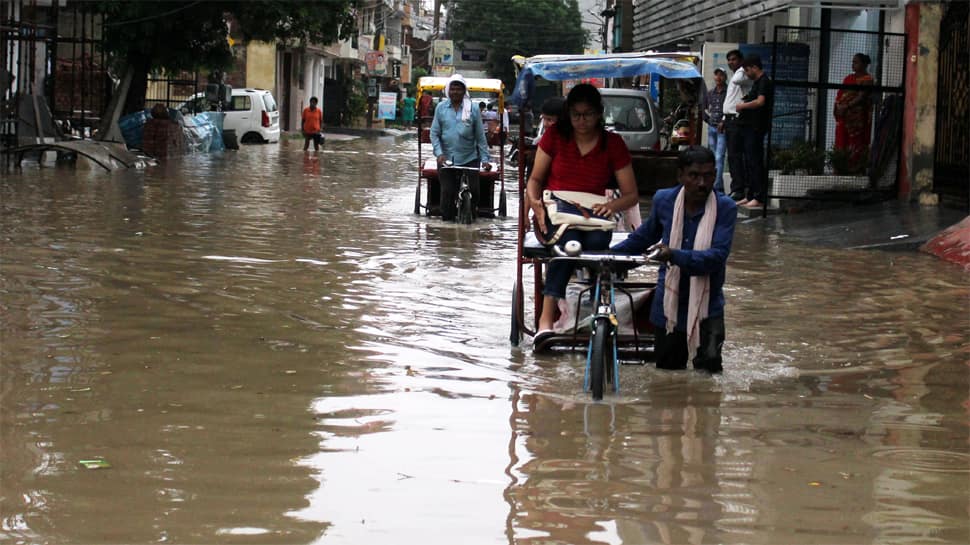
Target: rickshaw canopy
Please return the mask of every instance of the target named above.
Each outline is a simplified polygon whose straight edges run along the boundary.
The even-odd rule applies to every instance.
[[[466,78],[465,80],[468,92],[483,92],[496,94],[498,98],[498,108],[504,109],[504,86],[501,80],[488,78]],[[424,91],[445,91],[450,78],[446,77],[425,76],[418,79],[417,90],[418,94]]]
[[[511,103],[521,106],[533,95],[535,77],[557,81],[566,80],[577,80],[589,78],[632,77],[643,75],[656,74],[668,79],[690,79],[702,77],[694,63],[696,55],[689,53],[659,53],[642,52],[595,55],[539,55],[527,58],[520,56],[512,57],[513,62],[520,68],[514,91],[510,98]]]

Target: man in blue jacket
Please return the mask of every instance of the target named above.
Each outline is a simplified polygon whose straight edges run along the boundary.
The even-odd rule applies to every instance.
[[[721,348],[725,337],[723,284],[737,216],[737,206],[731,198],[712,190],[716,177],[715,156],[709,149],[699,146],[690,146],[678,155],[678,186],[655,192],[648,220],[624,241],[611,248],[615,253],[634,254],[656,251],[658,260],[664,263],[660,270],[649,319],[656,329],[655,353],[657,367],[665,369],[685,369],[689,360],[696,369],[719,374],[722,370]]]

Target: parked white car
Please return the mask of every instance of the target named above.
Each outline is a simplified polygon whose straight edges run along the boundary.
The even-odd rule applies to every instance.
[[[248,88],[232,89],[231,101],[223,107],[225,115],[223,130],[234,130],[238,141],[244,143],[278,142],[280,138],[279,113],[278,106],[271,92],[267,90]],[[181,105],[180,110],[185,115],[214,110],[214,106],[207,100],[204,93],[198,93]]]

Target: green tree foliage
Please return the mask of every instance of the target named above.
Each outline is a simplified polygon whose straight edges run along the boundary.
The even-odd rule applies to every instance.
[[[582,20],[576,0],[451,0],[447,3],[448,11],[448,33],[458,47],[467,42],[481,42],[488,51],[487,69],[490,75],[502,79],[508,89],[512,87],[515,77],[511,57],[516,54],[526,56],[554,53],[559,54],[582,53],[587,42],[587,35],[581,24]]]
[[[134,75],[125,110],[133,111],[144,106],[144,96],[148,74],[159,69],[174,72],[185,70],[225,70],[233,64],[233,54],[227,39],[231,20],[235,36],[241,34],[244,40],[279,41],[299,47],[312,43],[329,43],[348,36],[355,31],[353,12],[358,0],[291,1],[283,0],[258,0],[239,2],[206,0],[165,2],[109,1],[90,3],[87,7],[105,14],[104,38],[106,50],[120,67],[134,69]]]

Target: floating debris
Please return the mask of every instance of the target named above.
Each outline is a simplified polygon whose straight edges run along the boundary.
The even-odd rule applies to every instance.
[[[97,458],[97,459],[79,460],[79,463],[87,469],[107,469],[113,467],[105,459],[101,458]]]

